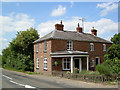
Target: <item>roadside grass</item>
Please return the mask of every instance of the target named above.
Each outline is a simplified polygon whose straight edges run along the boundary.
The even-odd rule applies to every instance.
[[[31,75],[42,75],[42,73],[31,72],[29,71],[19,70],[15,68],[8,68],[4,67],[3,69],[10,70],[11,71],[15,71],[20,72]]]

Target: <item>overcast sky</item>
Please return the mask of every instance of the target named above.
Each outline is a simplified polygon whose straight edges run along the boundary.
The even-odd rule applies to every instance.
[[[57,23],[60,23],[60,20],[62,20],[64,25],[64,29],[67,30],[75,31],[78,23],[80,23],[80,26],[82,26],[81,21],[78,19],[81,19],[81,17],[85,18],[84,27],[84,32],[89,33],[90,33],[92,27],[95,27],[98,31],[98,36],[103,38],[107,40],[110,40],[111,36],[112,38],[114,34],[118,32],[118,3],[108,2],[76,2],[70,1],[72,2],[3,2],[2,5],[2,16],[0,16],[0,20],[2,20],[2,33],[0,33],[0,41],[2,42],[2,46],[0,46],[0,54],[2,50],[2,49],[7,47],[10,41],[12,41],[12,39],[16,37],[16,32],[18,31],[22,31],[30,28],[31,27],[35,27],[39,33],[41,37],[55,29],[54,25]]]

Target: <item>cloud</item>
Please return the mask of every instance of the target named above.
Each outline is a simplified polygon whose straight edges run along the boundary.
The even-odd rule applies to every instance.
[[[106,37],[109,37],[107,36],[112,37],[110,36],[118,32],[118,24],[110,19],[104,18],[101,19],[97,21],[87,22],[85,22],[84,27],[84,32],[87,33],[91,33],[91,28],[94,27],[98,30],[98,36],[102,37],[108,40],[110,39]],[[57,23],[60,23],[60,20],[51,20],[53,21],[49,21],[41,23],[38,25],[37,29],[41,37],[45,35],[46,34],[47,34],[55,29],[55,26],[53,26]],[[72,20],[67,20],[63,21],[64,26],[64,30],[75,31],[77,26],[78,22],[80,23],[80,27],[82,25],[80,20],[75,18],[70,19]]]
[[[0,38],[0,54],[2,54],[2,50],[6,48],[7,47],[9,43],[7,39],[5,38]]]
[[[8,16],[0,16],[0,20],[2,20],[2,22],[0,22],[1,25],[2,23],[2,34],[6,33],[7,32],[20,31],[22,31],[34,26],[35,21],[33,21],[35,20],[31,18],[26,14],[16,14],[12,13]]]
[[[51,16],[61,16],[65,14],[66,12],[66,7],[64,7],[60,5],[59,4],[58,8],[53,10],[51,14]]]
[[[34,19],[30,18],[27,14],[18,14],[13,13],[9,14],[9,16],[0,16],[0,21],[1,19],[0,24],[0,28],[1,26],[0,31],[0,45],[1,43],[0,48],[0,55],[2,51],[2,49],[3,49],[7,47],[9,43],[7,39],[3,38],[2,39],[2,35],[3,35],[7,32],[21,31],[31,28],[29,27],[33,27],[35,22]]]
[[[97,4],[97,8],[101,8],[102,9],[101,14],[101,16],[105,16],[110,12],[116,9],[117,7],[118,9],[118,4],[117,3],[109,2],[107,3]]]

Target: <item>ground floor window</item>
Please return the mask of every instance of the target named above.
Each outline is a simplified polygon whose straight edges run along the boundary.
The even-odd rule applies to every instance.
[[[91,67],[94,67],[94,58],[91,58],[91,65],[90,63]]]
[[[39,66],[39,58],[36,58],[36,67],[38,70]]]
[[[63,58],[63,70],[70,70],[70,58]]]
[[[47,58],[44,58],[44,70],[47,70]]]
[[[99,63],[100,65],[100,61],[99,57],[96,57],[96,67]]]

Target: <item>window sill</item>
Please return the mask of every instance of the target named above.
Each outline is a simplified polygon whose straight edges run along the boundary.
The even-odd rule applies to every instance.
[[[63,69],[63,71],[66,71],[71,69]]]
[[[74,49],[67,49],[67,51],[72,51]]]
[[[44,69],[42,70],[47,71],[49,69]]]
[[[45,53],[47,53],[47,50],[42,51]]]

